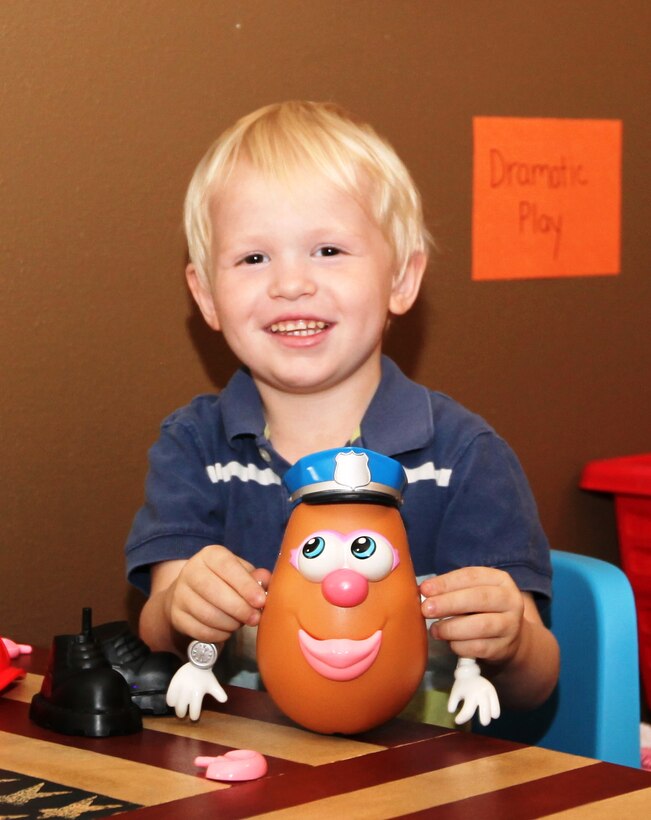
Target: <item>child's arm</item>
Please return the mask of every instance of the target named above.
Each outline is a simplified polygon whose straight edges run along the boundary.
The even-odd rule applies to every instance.
[[[555,638],[543,624],[531,594],[519,590],[509,574],[501,570],[485,567],[467,567],[426,580],[421,586],[421,592],[425,599],[421,608],[426,618],[444,618],[431,626],[432,637],[448,641],[456,655],[480,659],[484,675],[492,680],[497,689],[504,707],[530,709],[544,702],[556,684],[559,667],[559,649]]]
[[[151,567],[151,594],[140,615],[140,635],[153,651],[171,650],[183,654],[189,639],[195,639],[215,643],[222,643],[243,624],[256,625],[265,602],[265,588],[271,575],[267,570],[257,569],[222,546],[212,545],[204,548],[190,559],[162,562]]]

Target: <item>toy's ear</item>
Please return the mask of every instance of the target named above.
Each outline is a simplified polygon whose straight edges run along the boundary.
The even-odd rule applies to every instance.
[[[214,330],[220,330],[220,325],[217,313],[212,290],[210,286],[199,274],[195,266],[191,262],[186,268],[186,280],[193,297],[199,308],[207,324]]]
[[[390,313],[394,315],[401,315],[407,312],[413,305],[418,295],[428,260],[427,252],[422,251],[415,251],[410,257],[404,269],[395,275],[391,295],[389,307]]]

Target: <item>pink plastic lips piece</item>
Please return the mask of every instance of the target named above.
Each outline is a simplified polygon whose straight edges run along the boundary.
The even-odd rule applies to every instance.
[[[306,660],[313,669],[327,679],[340,681],[351,680],[361,675],[368,670],[377,657],[382,639],[382,631],[378,630],[368,638],[360,640],[344,639],[331,639],[323,640],[315,639],[300,628],[298,635],[300,647]]]
[[[216,757],[197,757],[194,762],[197,767],[206,769],[205,778],[221,781],[243,781],[261,778],[267,773],[268,768],[266,759],[258,752],[251,750],[233,750]]]

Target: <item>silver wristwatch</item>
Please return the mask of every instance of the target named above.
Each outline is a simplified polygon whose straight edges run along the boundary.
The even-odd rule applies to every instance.
[[[202,669],[212,669],[217,660],[218,654],[217,647],[212,643],[195,640],[189,644],[187,651],[187,655],[190,662],[195,666]]]

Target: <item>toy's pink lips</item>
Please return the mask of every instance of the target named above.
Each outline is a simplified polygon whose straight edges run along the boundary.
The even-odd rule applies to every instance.
[[[300,647],[308,663],[317,673],[331,680],[340,681],[351,680],[360,676],[368,670],[375,660],[379,651],[382,639],[382,630],[378,630],[369,637],[361,640],[347,639],[335,639],[319,640],[307,634],[303,629],[299,629],[298,635]]]
[[[196,757],[194,762],[195,766],[206,769],[205,778],[222,781],[243,781],[257,779],[264,776],[267,772],[268,768],[266,759],[259,753],[253,750],[231,750],[223,755],[212,757]]]

